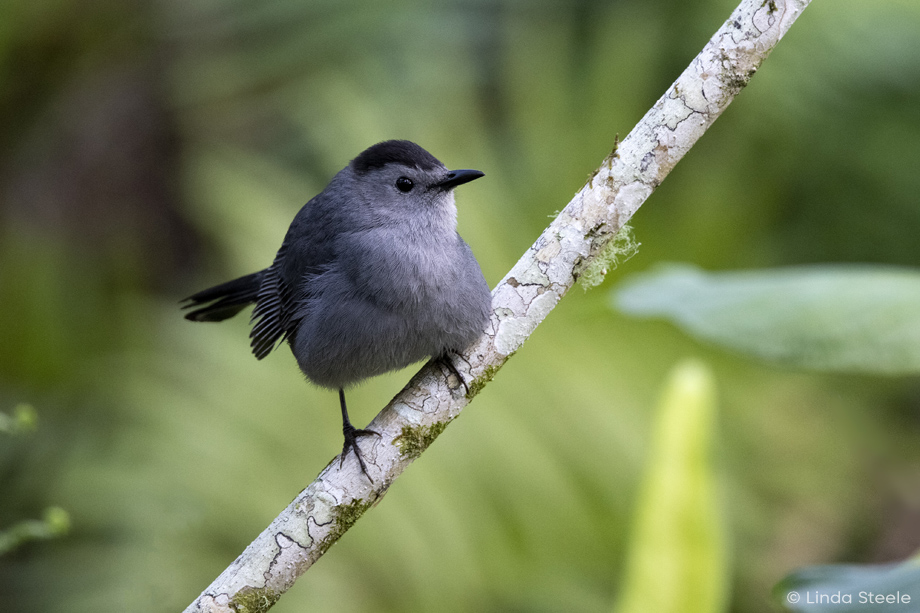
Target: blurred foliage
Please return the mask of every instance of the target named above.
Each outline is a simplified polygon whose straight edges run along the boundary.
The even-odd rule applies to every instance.
[[[0,407],[26,402],[42,407],[42,429],[0,450],[0,527],[60,503],[74,524],[68,538],[30,544],[0,558],[0,602],[10,611],[182,610],[341,448],[335,396],[305,384],[286,349],[259,363],[249,355],[245,317],[216,326],[189,324],[176,307],[181,296],[268,265],[293,214],[360,150],[386,137],[415,139],[449,166],[479,168],[488,176],[459,191],[460,228],[494,285],[610,151],[617,133],[624,136],[730,14],[735,2],[454,0],[386,3],[276,0],[6,0],[0,14]],[[458,421],[276,606],[273,611],[609,611],[620,591],[634,500],[653,427],[648,409],[669,366],[687,355],[703,357],[720,381],[720,443],[713,460],[724,476],[723,527],[729,535],[729,608],[741,612],[766,610],[774,582],[805,563],[901,561],[920,546],[919,380],[812,374],[766,366],[701,347],[664,323],[611,315],[604,292],[571,293]],[[909,0],[874,3],[839,0],[810,5],[738,99],[632,220],[643,250],[619,270],[638,271],[662,261],[684,261],[712,270],[842,262],[917,266],[920,141],[920,4]],[[352,391],[353,420],[366,422],[406,382],[410,371],[377,378]]]
[[[66,534],[70,526],[69,514],[63,509],[59,507],[48,507],[44,512],[42,520],[21,520],[8,527],[4,526],[0,527],[0,556],[8,553],[27,542],[37,540],[51,539]],[[38,425],[37,413],[31,405],[24,403],[20,403],[14,409],[12,415],[0,412],[0,433],[15,436],[34,432]]]
[[[738,352],[785,364],[818,370],[872,374],[917,374],[920,363],[920,277],[915,269],[872,266],[814,266],[779,270],[706,273],[694,267],[670,265],[656,272],[631,276],[611,296],[620,311],[637,316],[660,316],[672,321],[690,334]],[[802,567],[783,579],[773,590],[777,601],[789,611],[862,611],[878,606],[897,611],[915,611],[918,607],[920,580],[920,558],[899,565],[834,565]],[[679,589],[663,593],[680,594]]]
[[[687,361],[677,366],[670,375],[658,409],[645,477],[638,498],[638,506],[627,554],[625,577],[616,612],[623,613],[654,611],[658,613],[717,613],[724,610],[726,589],[729,579],[726,566],[725,536],[711,458],[716,422],[716,395],[714,378],[710,369],[702,363]]]
[[[59,507],[50,507],[45,510],[42,520],[26,520],[20,521],[8,528],[0,530],[0,555],[6,554],[29,541],[55,538],[66,534],[70,527],[69,514],[63,509]]]
[[[18,434],[35,431],[38,425],[37,414],[31,405],[24,403],[20,403],[14,409],[12,415],[0,412],[0,432],[8,434]]]
[[[616,306],[625,313],[645,317],[656,316],[668,319],[693,336],[742,353],[788,365],[827,371],[891,375],[920,375],[920,271],[904,268],[849,265],[706,273],[694,267],[670,266],[657,272],[628,277],[613,295]]]

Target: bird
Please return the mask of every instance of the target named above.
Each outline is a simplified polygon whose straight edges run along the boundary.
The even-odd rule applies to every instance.
[[[307,202],[296,215],[269,267],[196,293],[183,300],[187,320],[199,322],[223,322],[252,304],[250,339],[252,354],[260,360],[286,341],[307,380],[320,387],[338,391],[344,440],[340,466],[352,450],[366,478],[371,479],[357,441],[361,437],[380,433],[352,426],[348,414],[344,390],[360,381],[429,358],[438,359],[466,385],[450,358],[468,347],[485,331],[490,316],[491,294],[479,264],[470,248],[457,231],[457,211],[453,189],[485,175],[479,170],[450,170],[421,146],[407,140],[387,140],[368,147],[339,171],[322,191]]]

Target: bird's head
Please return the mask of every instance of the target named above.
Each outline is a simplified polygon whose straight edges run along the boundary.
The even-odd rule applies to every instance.
[[[356,196],[360,199],[363,212],[372,214],[378,222],[449,225],[452,229],[456,227],[456,208],[454,203],[453,188],[483,176],[482,172],[475,170],[449,170],[437,159],[417,144],[404,140],[390,140],[371,146],[351,161],[349,167],[356,181]]]

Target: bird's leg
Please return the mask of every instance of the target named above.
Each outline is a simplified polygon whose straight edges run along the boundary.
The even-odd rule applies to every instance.
[[[451,359],[451,353],[459,357],[459,353],[453,350],[447,350],[435,359],[446,367],[450,374],[454,374],[463,386],[467,395],[469,392],[469,387]]]
[[[344,394],[344,390],[340,387],[339,394],[343,423],[343,427],[344,443],[342,455],[340,457],[340,467],[341,467],[348,452],[351,448],[355,455],[365,476],[373,483],[373,480],[368,473],[357,442],[358,436],[372,435],[381,436],[375,431],[367,429],[356,429],[351,423],[348,416]]]

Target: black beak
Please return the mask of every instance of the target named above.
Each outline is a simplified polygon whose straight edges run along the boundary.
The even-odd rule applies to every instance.
[[[448,190],[460,185],[484,176],[483,172],[476,170],[463,169],[459,170],[449,171],[446,178],[433,186],[444,190]]]

